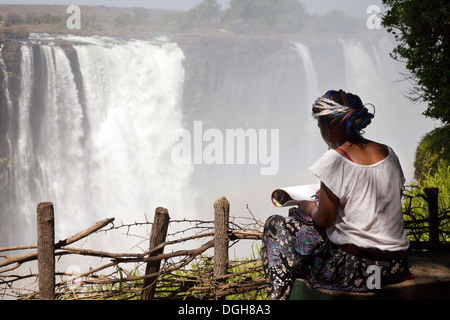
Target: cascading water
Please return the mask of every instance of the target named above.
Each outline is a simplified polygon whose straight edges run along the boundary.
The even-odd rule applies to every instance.
[[[297,42],[292,44],[297,52],[298,52],[303,64],[305,76],[305,82],[306,86],[305,91],[305,105],[309,107],[322,93],[319,88],[319,81],[314,64],[311,57],[311,53],[308,47],[301,43]],[[307,119],[305,127],[305,132],[311,133],[311,137],[303,142],[304,148],[306,148],[318,156],[322,150],[320,141],[315,133],[317,128],[316,123],[310,119]]]
[[[0,97],[0,108],[4,108],[4,110],[0,110],[0,134],[4,134],[6,138],[4,142],[7,146],[8,151],[11,150],[10,140],[11,142],[10,131],[10,126],[13,110],[13,105],[9,89],[9,78],[7,68],[2,54],[3,46],[2,44],[0,47],[0,69],[2,81],[0,85],[2,97]],[[0,185],[2,186],[0,189],[0,193],[8,193],[8,188],[5,184],[5,181],[8,181],[10,177],[11,171],[6,168],[8,158],[0,157]],[[10,238],[9,233],[11,228],[10,219],[4,219],[4,218],[0,210],[0,218],[3,218],[0,227],[0,245],[4,239]],[[7,122],[6,124],[3,118],[6,110],[7,118]]]
[[[16,221],[26,233],[12,235],[16,241],[33,243],[35,238],[33,234],[36,204],[43,201],[52,201],[55,207],[56,237],[61,239],[81,230],[96,221],[112,217],[119,221],[144,220],[144,213],[152,213],[155,207],[170,203],[175,212],[178,208],[180,194],[185,195],[184,202],[189,203],[190,192],[185,188],[191,173],[190,166],[176,166],[170,163],[170,134],[180,127],[182,118],[180,106],[184,78],[183,53],[176,44],[163,41],[121,41],[109,38],[84,38],[68,37],[64,39],[72,42],[78,59],[78,65],[69,59],[61,46],[43,43],[37,46],[22,45],[21,78],[21,91],[18,123],[19,135],[12,162],[14,174]],[[81,79],[76,79],[77,72],[81,75]]]

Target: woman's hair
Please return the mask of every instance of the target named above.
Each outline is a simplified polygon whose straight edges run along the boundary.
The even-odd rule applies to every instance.
[[[330,126],[334,126],[336,125],[344,128],[347,134],[355,137],[357,140],[362,141],[363,129],[369,125],[374,117],[363,104],[361,100],[358,96],[351,93],[347,93],[342,90],[336,91],[333,90],[326,92],[324,96],[318,98],[313,105],[312,111],[313,111],[312,115],[316,120],[324,122]]]

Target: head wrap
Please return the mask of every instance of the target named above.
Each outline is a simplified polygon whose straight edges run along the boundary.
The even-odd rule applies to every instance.
[[[324,120],[328,121],[330,125],[337,125],[345,129],[347,134],[355,136],[362,140],[363,129],[369,125],[374,117],[362,103],[358,96],[346,93],[341,90],[339,91],[328,91],[324,97],[318,97],[313,105],[313,111],[312,116],[317,120]],[[332,93],[340,94],[341,98],[345,105],[343,105],[331,99],[330,100]],[[375,109],[373,104],[374,112],[375,114]]]

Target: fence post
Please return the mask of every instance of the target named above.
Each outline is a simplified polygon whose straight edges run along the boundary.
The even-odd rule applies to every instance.
[[[54,211],[53,204],[49,202],[39,203],[37,207],[37,235],[38,257],[39,288],[39,297],[43,300],[55,300],[55,264],[54,245],[55,241],[54,228]]]
[[[427,200],[429,217],[429,243],[433,246],[439,244],[439,230],[438,207],[438,202],[439,188],[425,188],[424,191]]]
[[[155,214],[151,232],[150,243],[150,250],[165,242],[170,218],[169,214],[167,209],[160,207],[155,209]],[[143,289],[141,300],[152,300],[154,296],[156,287],[156,281],[158,277],[152,277],[148,278],[144,278],[143,285],[144,291]],[[148,261],[146,268],[146,275],[154,273],[159,272],[160,266],[161,261]],[[162,253],[164,249],[158,250],[149,256],[154,256]]]
[[[214,265],[213,269],[214,273],[214,277],[223,276],[227,274],[229,255],[228,257],[229,239],[229,204],[228,200],[224,196],[215,202],[214,205],[215,212],[214,213]]]

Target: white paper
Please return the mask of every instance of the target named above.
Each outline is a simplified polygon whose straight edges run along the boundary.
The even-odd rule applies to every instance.
[[[302,185],[280,188],[273,191],[271,196],[272,202],[276,207],[281,207],[292,206],[296,205],[300,201],[317,201],[316,193],[320,188],[320,184],[309,184],[307,185]]]

